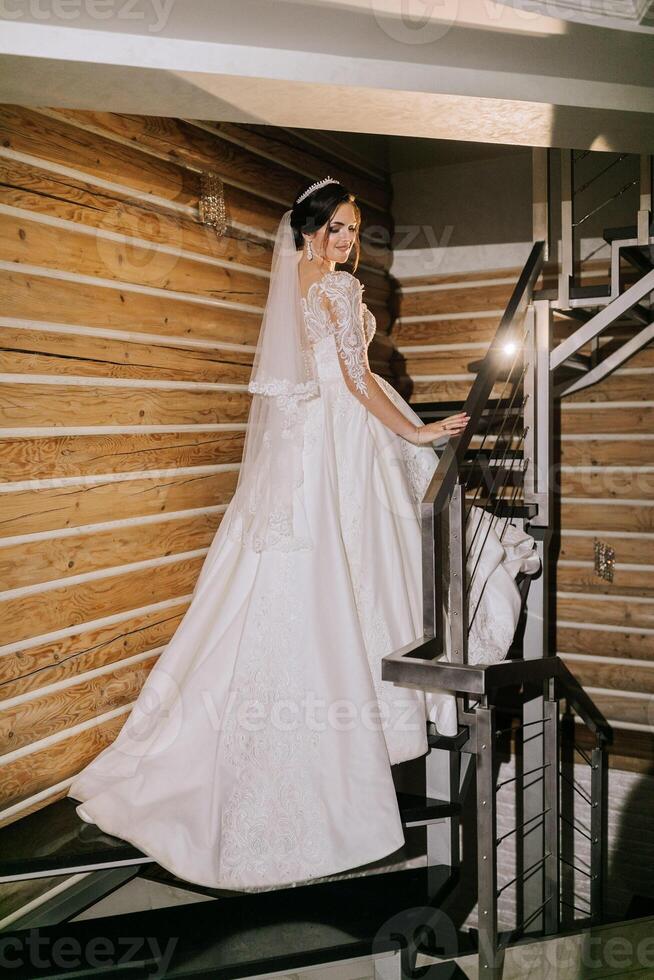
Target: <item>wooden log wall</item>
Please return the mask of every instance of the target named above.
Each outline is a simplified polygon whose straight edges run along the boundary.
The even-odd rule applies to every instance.
[[[391,230],[388,180],[321,138],[273,128],[0,105],[0,261],[2,389],[0,396],[0,617],[0,825],[7,824],[65,795],[73,776],[116,737],[148,673],[181,620],[206,553],[236,484],[249,405],[247,386],[267,291],[275,227],[300,190],[330,172],[357,194],[366,224]],[[376,246],[363,252],[357,275],[366,285],[366,301],[377,317],[378,334],[370,350],[373,369],[389,377],[392,346],[387,334],[391,321],[390,253]],[[216,171],[225,182],[228,228],[223,238],[197,221],[200,170]]]
[[[654,346],[633,357],[607,380],[563,400],[558,445],[561,466],[556,475],[561,495],[561,542],[556,570],[557,604],[557,650],[616,729],[610,764],[620,769],[652,772],[654,765],[654,468]],[[474,378],[467,366],[484,355],[521,269],[510,269],[402,280],[398,304],[400,314],[391,335],[413,385],[412,402],[465,399]],[[612,584],[594,573],[594,538],[615,547],[616,565]],[[560,318],[554,323],[555,343],[571,331],[568,319]],[[591,269],[585,282],[594,282]]]

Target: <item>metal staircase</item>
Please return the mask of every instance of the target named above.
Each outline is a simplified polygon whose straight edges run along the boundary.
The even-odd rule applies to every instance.
[[[501,977],[505,946],[528,933],[546,935],[580,924],[579,916],[593,924],[602,920],[606,857],[607,746],[612,738],[609,725],[554,651],[548,614],[551,602],[549,544],[554,529],[553,464],[554,399],[600,381],[654,338],[654,227],[652,221],[652,158],[641,158],[637,225],[603,232],[611,251],[609,283],[580,285],[575,274],[575,235],[589,214],[581,214],[573,186],[574,153],[566,151],[560,154],[562,247],[557,286],[535,288],[549,251],[551,205],[550,152],[534,151],[534,244],[484,360],[469,367],[478,373],[465,404],[414,404],[425,421],[463,408],[472,420],[464,433],[447,443],[422,504],[424,633],[420,639],[384,658],[381,675],[387,680],[428,690],[447,690],[457,696],[459,734],[454,740],[433,735],[426,761],[426,784],[461,804],[474,767],[476,784],[477,898],[479,977]],[[485,509],[501,540],[508,520],[524,525],[536,539],[541,562],[540,575],[520,583],[523,601],[522,635],[501,665],[470,664],[467,639],[476,610],[471,598],[477,566],[471,562],[472,541],[483,524],[471,522],[473,506]],[[508,835],[518,838],[519,922],[502,933],[498,923],[498,852]],[[460,864],[458,817],[453,817],[446,829],[428,839],[428,861]],[[513,783],[521,821],[508,833],[498,836],[496,822],[497,794]],[[498,740],[507,732],[522,733],[515,748],[517,776],[498,784]],[[590,793],[574,782],[572,756],[590,766]],[[588,820],[578,821],[561,806],[576,796],[588,807]],[[591,864],[586,868],[574,860],[580,834],[588,840]],[[568,323],[568,335],[555,346],[555,316]],[[575,895],[575,876],[587,877],[586,902]],[[591,211],[594,215],[628,189],[632,181]],[[594,181],[588,178],[580,189],[587,191]]]

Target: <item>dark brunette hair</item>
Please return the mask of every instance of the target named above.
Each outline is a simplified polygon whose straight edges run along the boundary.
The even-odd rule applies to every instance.
[[[304,248],[304,243],[303,233],[312,234],[324,225],[331,221],[338,207],[345,202],[352,204],[356,217],[358,226],[354,244],[350,254],[354,256],[353,272],[358,267],[360,252],[359,232],[361,224],[361,213],[354,195],[338,182],[333,182],[317,189],[300,202],[293,205],[291,223],[297,248]],[[299,188],[295,197],[299,196],[305,188]]]

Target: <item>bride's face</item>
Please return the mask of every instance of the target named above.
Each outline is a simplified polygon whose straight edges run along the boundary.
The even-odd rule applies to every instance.
[[[344,202],[338,206],[329,222],[317,231],[314,241],[314,249],[317,244],[319,253],[328,262],[344,263],[348,260],[358,232],[357,218],[352,203]]]

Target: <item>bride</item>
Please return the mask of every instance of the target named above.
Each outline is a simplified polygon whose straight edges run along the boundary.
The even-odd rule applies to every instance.
[[[391,385],[368,367],[367,350],[377,324],[362,298],[363,286],[350,272],[335,266],[359,254],[360,211],[353,196],[330,176],[308,187],[282,217],[276,234],[269,291],[248,390],[253,394],[237,486],[204,562],[184,618],[148,676],[118,737],[75,777],[68,791],[81,818],[135,845],[181,879],[211,887],[252,891],[298,883],[367,864],[402,848],[405,840],[390,766],[427,753],[426,719],[439,698],[381,680],[381,658],[422,635],[420,502],[439,459],[432,444],[460,433],[469,419],[462,413],[426,425]],[[515,627],[515,569],[496,537],[496,554],[485,575],[504,601],[505,655]],[[489,640],[497,625],[487,611],[481,618]]]

